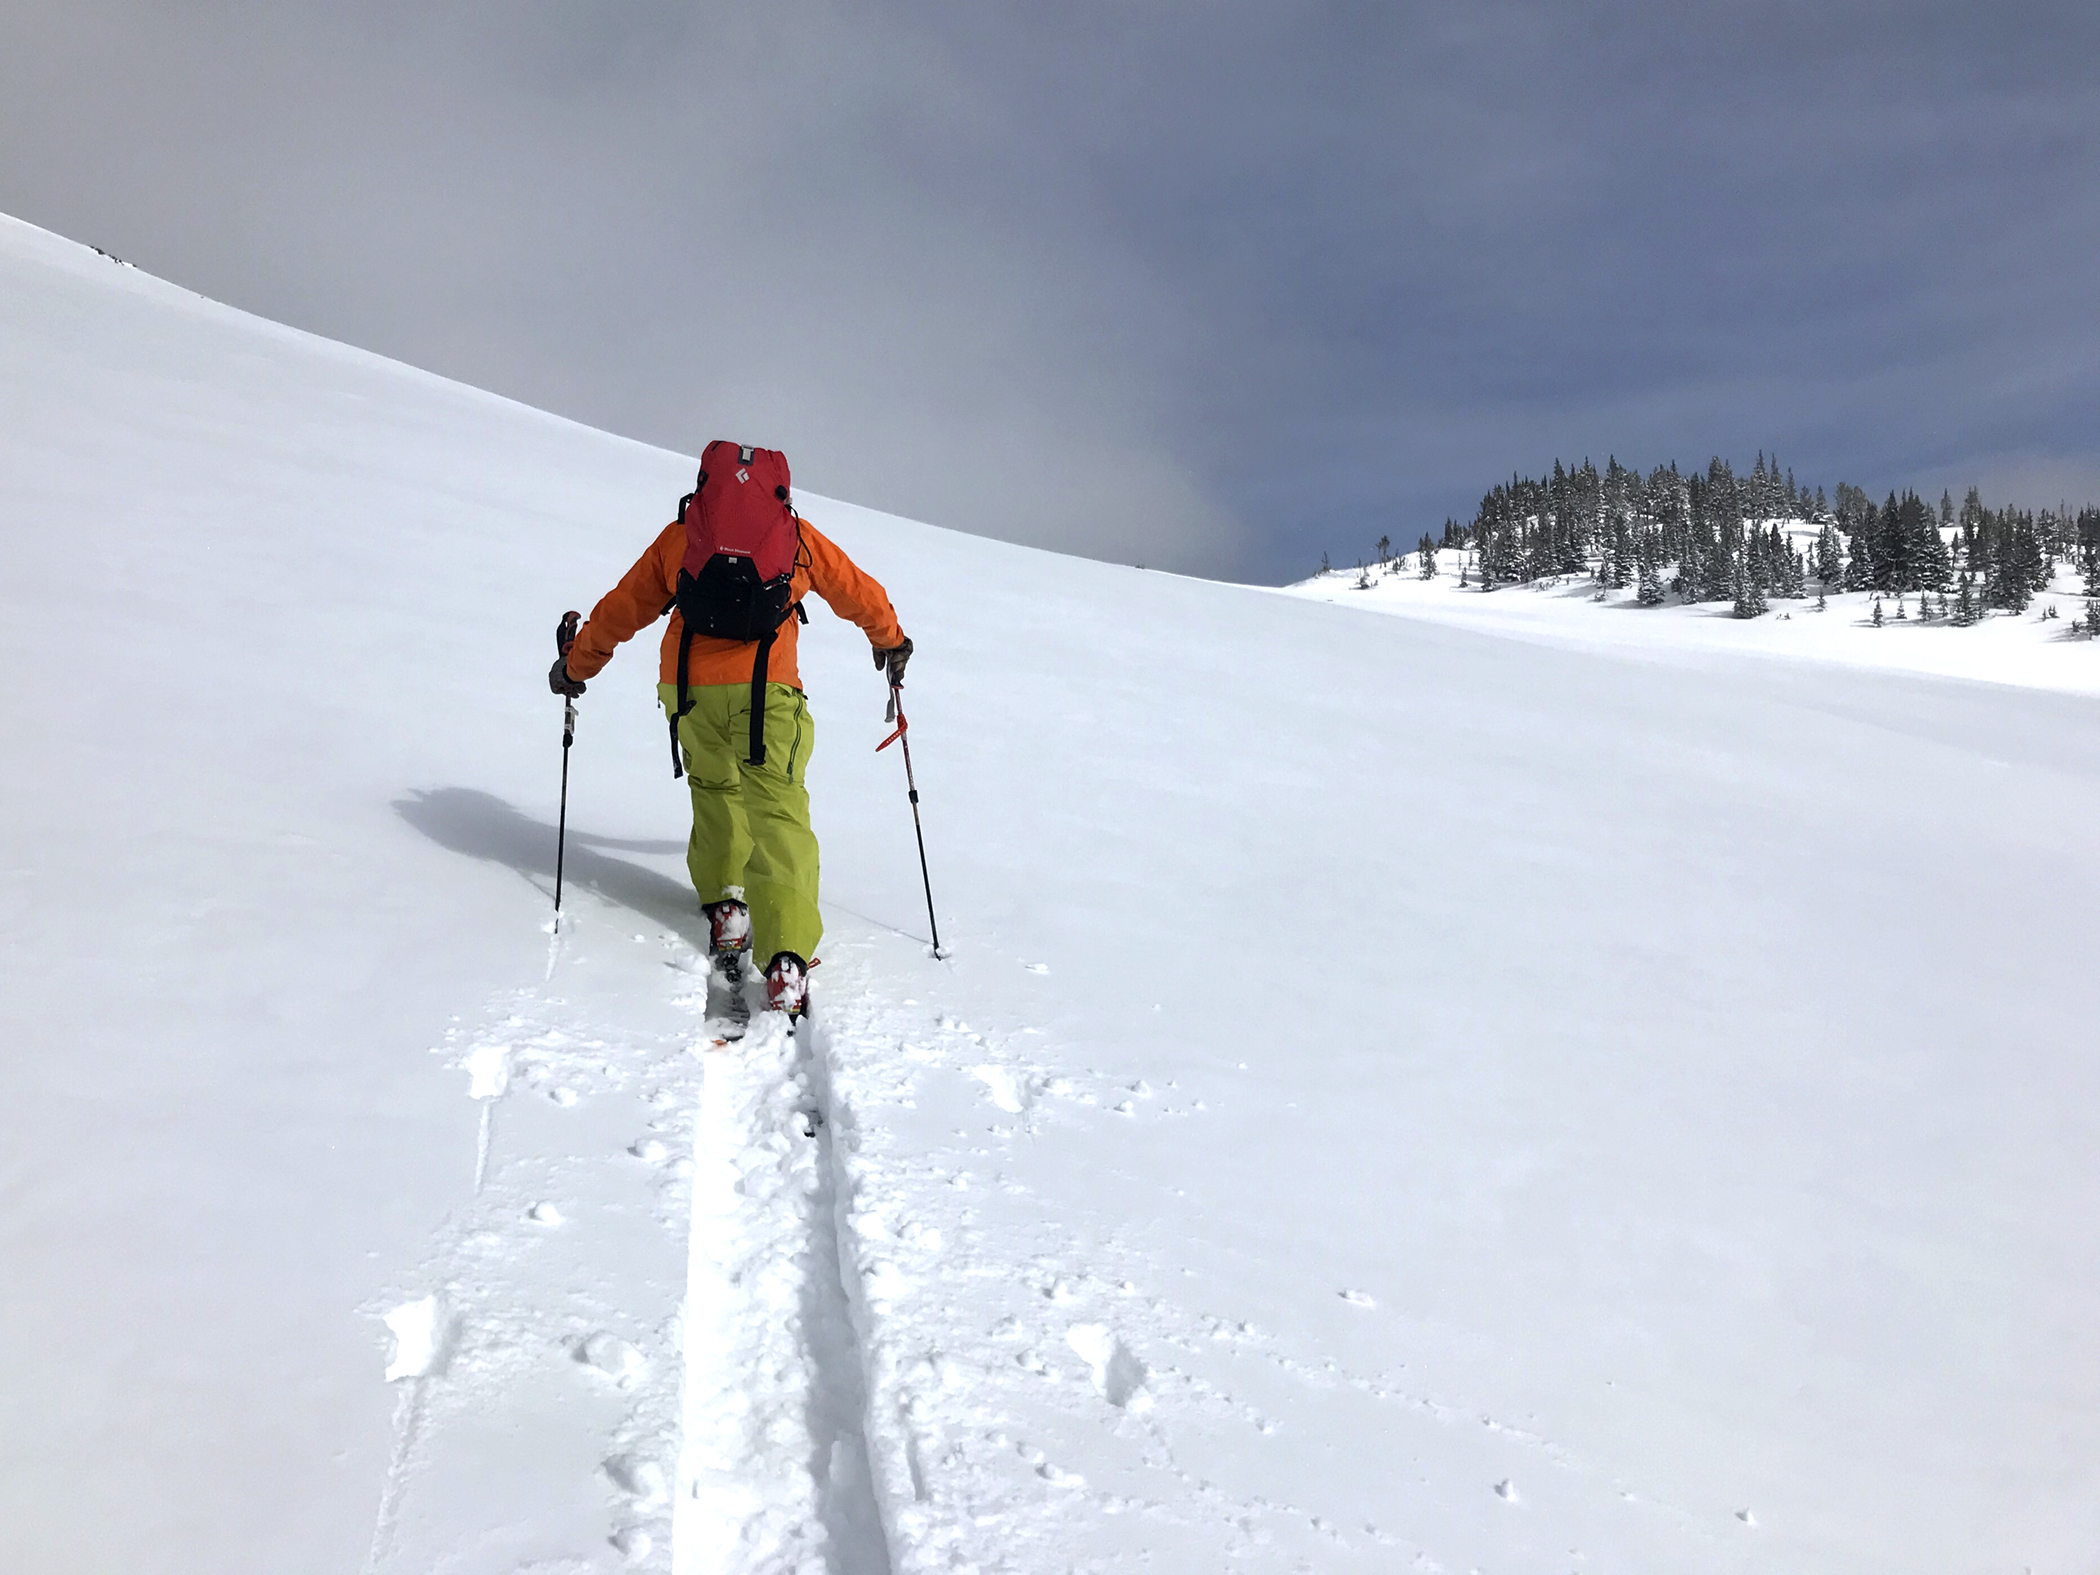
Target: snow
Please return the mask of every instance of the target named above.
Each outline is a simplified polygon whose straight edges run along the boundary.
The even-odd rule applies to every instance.
[[[0,1106],[0,1340],[0,1559],[8,1568],[422,1572],[736,1571],[2089,1569],[2100,1555],[2100,1246],[2087,1226],[2100,1177],[2100,1072],[2084,1032],[2100,728],[2077,679],[1982,683],[1880,669],[1867,644],[1944,648],[1958,678],[2076,669],[2093,651],[2031,640],[2024,625],[1820,637],[1813,663],[1745,651],[1803,627],[1588,606],[1470,626],[1423,605],[1395,618],[1000,545],[812,497],[805,508],[890,588],[913,639],[912,734],[946,960],[931,957],[901,771],[859,637],[820,615],[804,641],[828,925],[809,1026],[714,1046],[648,647],[623,652],[578,705],[563,924],[550,922],[561,706],[542,688],[554,619],[608,587],[659,524],[690,463],[221,308],[26,226],[0,222],[0,609],[11,635],[0,989],[12,1096]],[[1510,590],[1463,604],[1542,608],[1554,597]]]
[[[1435,578],[1423,581],[1415,553],[1368,569],[1369,588],[1359,589],[1359,570],[1331,571],[1282,589],[1286,594],[1542,643],[1662,660],[1674,666],[1715,660],[1788,658],[1939,678],[2015,685],[2100,696],[2100,644],[2075,627],[2085,619],[2083,581],[2065,566],[2025,614],[1992,612],[1968,628],[1918,616],[1918,596],[1907,596],[1909,616],[1898,621],[1896,596],[1864,592],[1832,592],[1818,611],[1814,593],[1801,600],[1773,599],[1765,616],[1737,620],[1728,601],[1682,604],[1673,593],[1659,608],[1641,608],[1632,589],[1602,592],[1592,578],[1571,576],[1479,592],[1477,581],[1461,585],[1462,552],[1439,552]],[[1758,527],[1788,523],[1796,552],[1812,547],[1815,533],[1794,522],[1760,521]],[[1872,627],[1872,607],[1877,598],[1884,603],[1884,626]]]

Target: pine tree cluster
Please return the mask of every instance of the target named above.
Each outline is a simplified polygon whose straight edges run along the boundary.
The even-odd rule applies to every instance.
[[[1973,624],[1989,610],[2024,611],[2065,559],[2080,568],[2088,596],[2100,597],[2100,508],[1989,511],[1973,487],[1957,514],[1949,494],[1932,506],[1915,492],[1891,493],[1879,507],[1861,488],[1840,482],[1832,499],[1798,484],[1792,472],[1760,453],[1747,477],[1717,456],[1702,472],[1682,473],[1674,462],[1643,475],[1611,458],[1601,472],[1587,459],[1575,467],[1556,459],[1549,477],[1514,476],[1485,495],[1471,525],[1447,521],[1440,541],[1425,534],[1417,548],[1421,577],[1432,577],[1436,551],[1468,553],[1460,583],[1481,590],[1589,575],[1603,592],[1634,586],[1640,606],[1657,606],[1671,593],[1686,603],[1729,601],[1736,617],[1759,617],[1773,600],[1798,599],[1839,589],[1900,598],[1915,594],[1919,618],[1943,617],[1957,625]],[[1807,551],[1796,550],[1794,537],[1814,527],[1817,536]]]
[[[1477,556],[1481,590],[1570,574],[1592,574],[1606,590],[1638,585],[1642,604],[1658,605],[1664,583],[1686,601],[1732,600],[1743,617],[1764,611],[1767,598],[1805,597],[1807,566],[1790,545],[1780,523],[1828,513],[1822,499],[1805,495],[1793,477],[1759,455],[1749,478],[1738,478],[1726,461],[1715,459],[1704,474],[1683,475],[1673,463],[1644,476],[1611,458],[1602,473],[1589,460],[1572,469],[1557,459],[1549,479],[1515,477],[1486,494],[1471,525],[1445,544],[1470,548]]]

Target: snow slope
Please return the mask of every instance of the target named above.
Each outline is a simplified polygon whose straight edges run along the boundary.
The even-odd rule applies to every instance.
[[[11,635],[0,993],[11,1098],[0,1104],[0,1565],[32,1571],[1152,1570],[2078,1570],[2100,1560],[2100,1247],[2100,1074],[2084,1034],[2100,734],[2087,697],[1798,664],[1569,648],[1041,554],[808,498],[807,511],[889,586],[916,641],[911,716],[947,962],[929,957],[901,777],[858,635],[820,615],[805,640],[829,929],[812,1028],[711,1050],[649,652],[625,651],[583,700],[570,800],[570,921],[548,932],[560,707],[542,689],[554,617],[612,583],[681,489],[688,463],[216,307],[26,226],[0,223],[0,612]]]
[[[1821,612],[1814,597],[1772,600],[1767,615],[1751,620],[1735,619],[1730,601],[1683,605],[1674,594],[1657,608],[1641,608],[1634,589],[1604,591],[1588,576],[1559,577],[1480,593],[1476,582],[1461,584],[1460,552],[1440,553],[1434,578],[1420,579],[1418,554],[1405,554],[1383,569],[1331,571],[1281,589],[1284,594],[1442,623],[1514,638],[1634,656],[1649,654],[1670,663],[1778,657],[1938,678],[2011,684],[2100,697],[2100,642],[2086,636],[2083,580],[2065,565],[2025,615],[1990,612],[1970,628],[1918,617],[1918,598],[1906,596],[1910,617],[1896,619],[1898,598],[1869,592],[1830,593]],[[1813,531],[1791,530],[1796,551],[1813,550]],[[1883,627],[1871,626],[1872,604],[1885,602]]]

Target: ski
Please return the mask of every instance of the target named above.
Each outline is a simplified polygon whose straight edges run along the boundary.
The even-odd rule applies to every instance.
[[[708,1031],[716,1048],[741,1040],[749,1028],[750,1007],[745,988],[744,953],[732,950],[714,953],[710,959],[709,986],[710,1003],[704,1030]],[[713,998],[718,984],[722,991],[723,1005],[720,1011],[713,1010]]]

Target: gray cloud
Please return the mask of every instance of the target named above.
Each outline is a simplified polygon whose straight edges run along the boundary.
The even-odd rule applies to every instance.
[[[2090,262],[2100,238],[2100,22],[2089,5],[1449,5],[858,6],[803,0],[736,13],[662,3],[487,3],[446,8],[202,3],[170,8],[85,3],[16,5],[0,23],[0,205],[211,294],[644,439],[690,449],[717,432],[781,444],[811,488],[1009,538],[1199,571],[1279,576],[1460,514],[1509,469],[1613,450],[1632,463],[1774,447],[1805,476],[1868,485],[2065,484],[2100,470],[2100,316]]]

